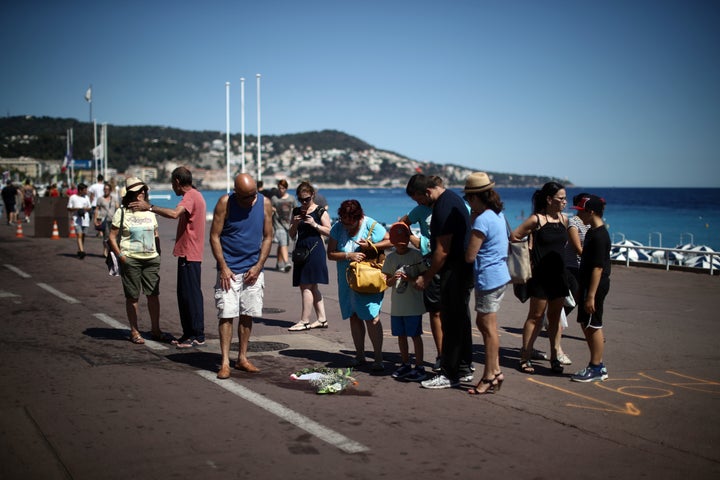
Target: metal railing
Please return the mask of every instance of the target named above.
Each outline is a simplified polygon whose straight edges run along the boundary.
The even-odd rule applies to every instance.
[[[669,270],[671,266],[687,268],[696,268],[702,270],[706,268],[698,267],[694,267],[690,265],[674,264],[675,260],[671,260],[670,253],[680,254],[685,257],[702,257],[707,256],[709,259],[709,271],[710,275],[714,275],[715,267],[714,263],[715,257],[720,258],[720,252],[710,251],[695,251],[687,249],[655,247],[641,245],[611,244],[611,252],[618,252],[622,253],[625,248],[625,259],[618,261],[623,262],[629,267],[631,263],[640,264],[657,264],[651,260],[656,257],[652,256],[652,252],[660,251],[665,252],[664,259],[666,270]],[[641,251],[645,254],[650,256],[650,260],[634,260],[630,258],[629,249]]]

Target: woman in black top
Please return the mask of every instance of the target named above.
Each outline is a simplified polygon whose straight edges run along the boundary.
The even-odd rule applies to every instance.
[[[302,301],[302,311],[300,321],[288,329],[292,331],[298,331],[316,328],[327,328],[328,324],[325,313],[323,298],[317,284],[328,284],[328,272],[326,260],[326,251],[323,236],[329,235],[331,225],[330,216],[324,208],[320,207],[314,202],[315,190],[309,182],[302,182],[296,190],[297,198],[301,206],[293,209],[292,218],[289,234],[294,240],[297,236],[293,258],[294,263],[293,276],[293,286],[300,286]],[[315,322],[310,323],[310,316],[314,309],[317,318]]]
[[[568,238],[567,230],[568,218],[562,213],[567,203],[566,192],[563,186],[556,182],[549,182],[533,194],[533,214],[512,232],[511,241],[516,242],[531,234],[531,243],[532,277],[528,282],[528,290],[530,297],[529,311],[523,330],[523,343],[520,358],[520,370],[525,373],[535,373],[531,358],[534,342],[542,327],[542,317],[547,308],[548,334],[550,342],[552,372],[562,373],[563,368],[558,359],[559,327],[561,313],[568,290],[568,286],[564,258],[564,251]]]

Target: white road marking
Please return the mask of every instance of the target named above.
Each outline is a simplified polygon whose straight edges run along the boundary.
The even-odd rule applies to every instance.
[[[369,448],[342,435],[272,400],[240,385],[230,380],[221,380],[216,378],[216,373],[202,370],[196,372],[204,378],[219,386],[290,423],[324,441],[347,453],[358,453],[367,452]]]
[[[80,303],[80,301],[63,293],[48,285],[44,283],[37,283],[37,285],[50,293],[67,302],[68,303],[75,304]]]
[[[102,313],[94,313],[93,316],[110,326],[117,329],[122,330],[127,330],[130,328],[128,326],[118,321],[106,314]],[[151,349],[156,350],[167,350],[167,347],[160,343],[152,340],[145,340],[145,346]]]
[[[17,297],[20,295],[17,295],[11,292],[0,290],[0,298],[8,298]]]
[[[30,275],[16,267],[12,265],[6,264],[4,266],[18,275],[23,278],[31,278],[31,275]]]

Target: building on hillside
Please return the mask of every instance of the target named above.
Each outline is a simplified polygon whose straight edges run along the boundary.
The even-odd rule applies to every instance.
[[[42,165],[40,161],[23,157],[18,158],[0,158],[0,171],[16,171],[30,178],[39,178],[42,173]]]

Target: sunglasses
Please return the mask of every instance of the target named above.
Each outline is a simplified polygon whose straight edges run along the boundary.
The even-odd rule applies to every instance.
[[[257,192],[254,192],[254,193],[247,195],[242,196],[238,196],[238,198],[240,201],[247,200],[253,198],[257,196]]]
[[[312,196],[307,196],[309,197],[299,198],[297,199],[302,203],[307,203],[311,201],[312,200]]]

